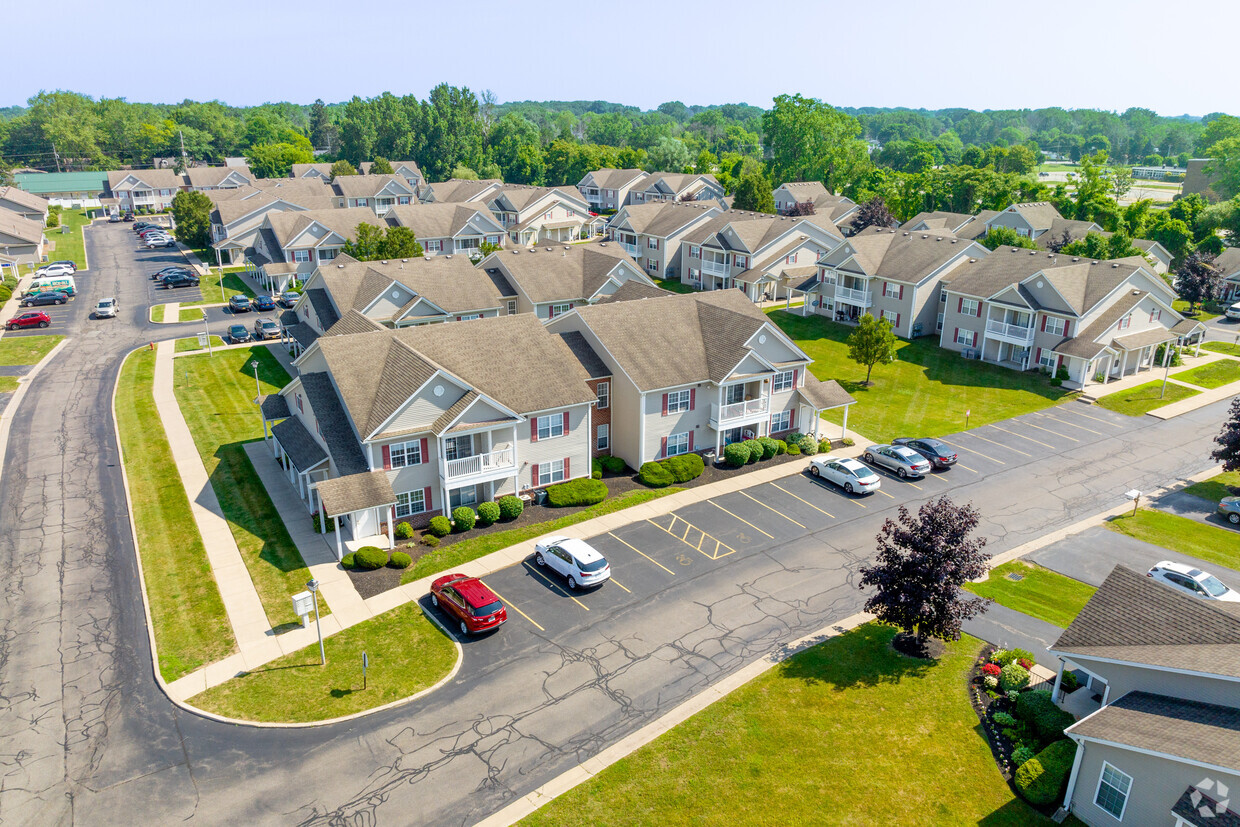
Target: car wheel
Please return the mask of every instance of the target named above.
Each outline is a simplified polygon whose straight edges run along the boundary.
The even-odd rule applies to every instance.
[[[578,583],[573,575],[569,575],[567,578],[567,585],[570,590],[576,590],[578,586]]]
[[[56,304],[58,305],[62,305],[66,303],[65,301],[57,301]]]
[[[469,630],[466,623],[462,620],[459,625],[460,629],[462,635],[469,635]]]
[[[431,606],[438,607],[439,603],[436,595],[431,594],[430,598]]]
[[[1236,513],[1232,513],[1228,515],[1228,520],[1232,525],[1240,524],[1240,514]]]
[[[845,483],[844,488],[846,492],[851,494],[854,493],[854,489],[852,483],[848,482],[849,483]]]
[[[45,321],[41,321],[38,326],[40,327],[38,328],[47,328],[49,325],[49,323]]]
[[[821,472],[817,466],[811,465],[810,472],[813,477],[820,477]]]
[[[903,479],[907,478],[907,472],[905,468],[901,467],[897,471],[899,478]]]
[[[864,457],[865,462],[872,464],[874,463],[873,456],[867,453]]]
[[[536,552],[535,557],[535,562],[539,567],[545,566],[545,560],[541,552]]]

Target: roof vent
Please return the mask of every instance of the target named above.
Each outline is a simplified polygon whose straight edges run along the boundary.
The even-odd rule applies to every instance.
[[[1138,289],[1133,289],[1132,291],[1132,295],[1140,295],[1141,291]]]
[[[953,244],[957,243],[957,240],[959,239],[953,238],[950,241],[951,244]]]
[[[387,260],[383,260],[382,262],[381,260],[381,264],[386,265],[389,263]]]
[[[928,234],[922,234],[921,237],[922,239],[926,239],[929,237]]]
[[[451,253],[443,257],[447,260],[450,260],[452,257]]]
[[[402,259],[402,262],[406,263],[410,260],[406,258],[407,259]]]
[[[564,249],[567,250],[571,249],[570,248],[570,246],[568,245],[564,245]]]
[[[942,241],[943,240],[942,237],[936,237],[936,242]]]
[[[909,232],[905,231],[903,234],[904,237],[908,237],[909,236]]]
[[[510,251],[515,255],[517,254],[521,251],[520,250],[515,248]]]
[[[1029,255],[1033,256],[1037,254],[1037,251],[1031,250],[1029,253]]]
[[[1097,260],[1093,260],[1095,261],[1091,261],[1092,266],[1093,265],[1096,265],[1100,262]]]
[[[605,241],[603,241],[599,243],[600,248],[601,247],[605,247],[607,246],[607,242]]]
[[[338,269],[344,269],[344,264],[338,264]]]
[[[1112,263],[1112,265],[1111,265],[1113,269],[1118,268],[1118,263]]]
[[[974,258],[970,258],[969,261],[969,263],[976,263],[978,259]]]

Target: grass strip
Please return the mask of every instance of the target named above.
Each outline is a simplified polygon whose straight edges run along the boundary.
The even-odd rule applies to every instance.
[[[40,335],[36,336],[6,336],[0,340],[0,366],[34,365],[41,361],[65,337],[61,335]]]
[[[1240,361],[1229,359],[1221,359],[1188,370],[1172,374],[1173,379],[1199,387],[1210,389],[1217,388],[1240,380]]]
[[[1122,391],[1104,396],[1095,403],[1105,409],[1130,416],[1142,416],[1151,411],[1169,404],[1198,395],[1200,391],[1167,382],[1164,393],[1162,389],[1163,383],[1160,379]]]
[[[1116,517],[1105,523],[1108,529],[1227,568],[1240,571],[1240,534],[1234,530],[1211,525],[1176,515],[1150,509],[1138,509],[1136,515],[1128,514]]]
[[[986,581],[966,584],[965,588],[977,595],[994,599],[1000,605],[1043,620],[1061,628],[1067,628],[1095,591],[1094,587],[1037,565],[1019,560],[1014,560],[992,569]],[[1020,576],[1020,580],[1011,580],[1010,575]]]

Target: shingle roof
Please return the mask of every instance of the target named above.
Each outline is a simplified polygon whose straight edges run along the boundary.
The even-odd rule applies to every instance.
[[[1107,741],[1144,750],[1240,771],[1240,708],[1197,702],[1140,691],[1129,693],[1069,727],[1066,732],[1073,735]]]
[[[108,189],[113,192],[126,178],[131,176],[145,185],[154,188],[179,189],[185,187],[185,181],[183,175],[171,169],[161,168],[159,169],[127,170],[110,171],[107,173],[108,183]]]
[[[357,437],[349,423],[337,392],[326,372],[312,372],[300,374],[302,388],[314,412],[321,434],[339,474],[343,476],[365,472],[369,467]],[[335,337],[341,339],[358,338],[354,337]]]
[[[1219,798],[1226,802],[1230,802],[1212,786],[1210,791],[1216,798],[1199,790],[1194,786],[1189,786],[1171,809],[1171,813],[1184,823],[1193,827],[1240,827],[1240,813],[1227,807],[1224,802],[1221,808]]]
[[[923,223],[929,228],[953,231],[973,221],[974,216],[970,214],[945,211],[930,211],[917,214],[902,225],[903,228],[912,229]]]
[[[1203,600],[1179,593],[1125,567],[1116,566],[1068,628],[1050,649],[1067,654],[1091,655],[1125,661],[1240,678],[1240,606]]]
[[[1240,247],[1227,247],[1214,259],[1214,266],[1220,269],[1224,277],[1234,276],[1240,273]]]
[[[377,175],[361,175],[339,176],[332,183],[332,188],[340,195],[347,198],[363,198],[374,197],[385,188],[395,183],[399,190],[412,192],[406,179],[394,174],[379,174]]]
[[[568,199],[571,203],[580,205],[585,203],[580,192],[576,188],[566,186],[556,187],[544,187],[528,185],[510,184],[503,184],[494,192],[487,196],[488,203],[492,205],[497,201],[501,199],[517,211],[522,211],[533,204],[551,196]]]
[[[658,298],[671,295],[671,291],[636,280],[630,280],[625,282],[613,293],[599,299],[596,303],[601,304],[651,298]]]
[[[643,181],[642,191],[646,192],[655,191],[679,195],[689,189],[700,180],[705,184],[709,183],[722,190],[714,176],[709,174],[701,175],[689,173],[674,173],[652,172],[649,178]]]
[[[286,399],[282,395],[276,394],[271,394],[260,397],[260,408],[264,421],[272,421],[289,417],[291,415]]]
[[[0,209],[0,234],[10,235],[20,240],[27,241],[34,244],[40,244],[44,236],[44,230],[40,223],[23,217],[15,212]]]
[[[485,261],[483,266],[500,268],[510,283],[519,288],[535,303],[588,299],[601,287],[619,264],[628,263],[635,274],[641,271],[619,244],[602,242],[598,243],[569,245],[505,251],[494,254]]]
[[[481,179],[477,180],[461,179],[449,179],[448,181],[426,184],[435,202],[467,202],[489,191],[496,185],[503,183],[498,179]]]
[[[7,186],[0,188],[0,200],[6,200],[36,212],[43,213],[48,209],[48,200],[40,196],[25,191],[17,187]]]
[[[475,267],[468,257],[447,255],[403,260],[358,262],[346,257],[338,257],[335,265],[320,266],[318,272],[335,305],[343,309],[362,311],[395,282],[449,313],[476,312],[500,307],[505,294],[493,278],[481,269]],[[382,321],[395,321],[407,307]]]
[[[610,370],[585,339],[584,335],[576,331],[569,331],[557,334],[563,341],[573,355],[592,380],[612,375]]]
[[[1089,232],[1100,233],[1107,237],[1112,234],[1104,232],[1095,222],[1074,220],[1057,217],[1052,220],[1050,228],[1036,239],[1035,243],[1042,249],[1047,249],[1050,243],[1060,241],[1066,231],[1069,242],[1084,239]]]
[[[1091,323],[1085,328],[1079,331],[1075,337],[1063,340],[1053,347],[1056,353],[1092,358],[1112,343],[1109,338],[1104,338],[1112,326],[1144,299],[1149,293],[1135,291],[1121,296]]]
[[[318,482],[316,486],[322,501],[326,516],[333,517],[370,508],[393,505],[397,502],[387,474],[383,471],[372,471],[337,477]]]
[[[383,324],[371,319],[354,309],[349,309],[340,319],[325,332],[325,336],[349,335],[359,333],[372,332],[383,328]]]
[[[186,175],[191,186],[198,187],[217,186],[231,175],[235,174],[248,181],[252,181],[254,177],[248,167],[191,167],[186,170]]]
[[[327,459],[327,454],[322,447],[309,433],[300,420],[294,417],[288,417],[272,426],[272,433],[299,471],[304,472],[314,468]]]
[[[369,224],[379,227],[386,227],[384,221],[378,218],[371,209],[363,207],[351,208],[280,212],[271,213],[266,219],[281,250],[310,225],[316,223],[345,239],[352,239],[359,224]]]
[[[809,406],[819,411],[855,403],[855,399],[849,394],[834,380],[821,381],[807,371],[804,380],[804,385],[796,390]]]
[[[608,189],[619,189],[638,182],[649,175],[640,169],[628,169],[602,168],[588,173],[580,181],[585,182],[586,177],[592,177],[595,186]]]
[[[801,201],[807,201],[812,200],[823,194],[830,194],[823,183],[818,181],[796,181],[792,182],[786,182],[776,189],[785,189],[794,197]]]
[[[1002,212],[1017,212],[1036,230],[1044,231],[1049,230],[1057,219],[1063,218],[1051,202],[1042,201],[1036,202],[1014,203]]]
[[[481,216],[491,225],[498,227],[495,232],[503,233],[490,211],[481,205],[473,203],[463,204],[452,202],[435,202],[415,205],[399,205],[392,208],[384,215],[387,223],[407,227],[412,230],[418,239],[449,238],[464,230],[471,220]]]
[[[846,241],[855,251],[855,258],[868,274],[874,277],[914,284],[919,283],[953,259],[964,254],[973,245],[960,241],[948,231],[903,231],[872,227]],[[974,254],[979,255],[985,252],[972,247]]]
[[[623,208],[629,227],[636,233],[665,238],[686,227],[696,221],[700,221],[711,214],[721,212],[720,208],[712,202],[654,202],[645,204],[634,204]]]
[[[305,293],[316,315],[321,329],[328,330],[336,324],[340,318],[326,289],[321,288],[312,288]]]
[[[1160,344],[1177,338],[1177,334],[1167,329],[1159,328],[1136,333],[1113,339],[1113,344],[1125,350],[1133,350],[1155,344]]]

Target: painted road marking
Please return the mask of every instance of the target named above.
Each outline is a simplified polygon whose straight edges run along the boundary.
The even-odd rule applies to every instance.
[[[736,550],[672,513],[672,520],[667,528],[651,520],[646,521],[662,530],[696,551],[711,559],[717,559],[735,552]],[[683,537],[678,532],[677,522],[684,523],[687,528]],[[693,532],[697,532],[696,543],[688,539]],[[712,548],[711,543],[715,543]]]
[[[960,451],[968,451],[984,458],[1002,465],[1006,464],[1004,461],[991,457],[973,449],[966,449],[961,446],[951,443],[946,440],[941,440]]]
[[[613,533],[609,531],[609,535],[626,546],[651,562],[671,575],[675,574],[674,570],[669,569]]]
[[[1123,428],[1122,424],[1113,422],[1103,419],[1085,414],[1073,409],[1065,408],[1061,408],[1065,413],[1069,413],[1076,416],[1080,416],[1086,418],[1117,428]]]
[[[988,426],[1017,437],[1054,450],[1055,446],[1048,444],[1019,433],[994,425],[990,425]]]
[[[793,493],[774,483],[770,484],[775,488],[780,490],[816,510],[834,519],[834,516],[828,512]]]
[[[708,500],[706,501],[738,520],[744,523],[765,536],[771,539],[774,539],[773,535],[760,528],[752,523],[737,515],[712,500]]]
[[[971,432],[967,434],[967,435],[1006,449],[1030,458],[1032,455],[1006,445]]]
[[[1040,430],[1053,434],[1061,438],[1075,442],[1079,442],[1079,440],[1052,430],[1036,425],[1030,422],[1025,422],[1022,424],[1026,427],[1034,428]]]
[[[572,600],[584,609],[589,611],[588,607],[557,584],[552,581],[536,569],[533,565],[527,561],[522,564],[529,572],[537,577],[554,590],[557,594],[567,597]]]
[[[970,467],[966,466],[958,462],[955,464],[959,467],[976,474],[980,473]]]
[[[520,609],[518,608],[516,604],[506,598],[495,589],[488,584],[480,580],[488,589],[494,593],[507,605],[523,617],[541,631],[547,631],[543,627]]]
[[[617,586],[624,590],[627,593],[631,593],[631,591],[612,576],[609,580]]]
[[[1089,432],[1096,435],[1106,435],[1101,432],[1075,423],[1072,423],[1066,420],[1051,416],[1046,414],[1038,413],[1037,415],[1051,420],[1060,424]]]
[[[763,507],[773,512],[805,530],[806,526],[792,518],[784,514],[780,511],[756,499],[744,491],[740,491],[741,494]]]

